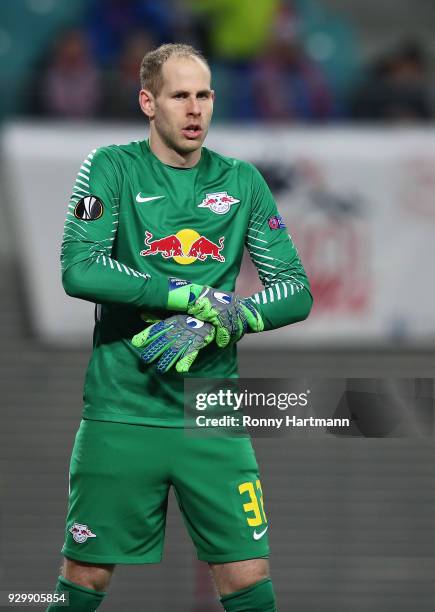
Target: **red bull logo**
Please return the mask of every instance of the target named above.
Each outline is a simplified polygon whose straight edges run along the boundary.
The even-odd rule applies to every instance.
[[[209,240],[204,236],[200,236],[192,245],[189,250],[187,257],[196,257],[198,260],[203,261],[209,256],[217,261],[224,262],[226,258],[219,253],[223,248],[224,241],[224,237],[219,238],[219,245],[216,244]]]
[[[225,237],[221,236],[216,243],[210,240],[205,236],[200,234],[194,230],[188,229],[184,229],[174,234],[153,240],[153,234],[146,230],[144,243],[148,248],[139,252],[143,256],[156,255],[161,254],[165,259],[172,258],[178,263],[183,264],[189,264],[195,261],[204,261],[208,258],[221,262],[225,262],[225,257],[221,252],[224,248],[224,243]]]
[[[96,537],[87,525],[83,524],[74,523],[74,525],[68,530],[72,535],[73,539],[78,543],[84,543],[90,537]]]
[[[226,192],[218,192],[214,193],[206,194],[206,196],[203,200],[197,207],[204,208],[208,208],[217,214],[226,214],[230,209],[231,205],[241,202],[239,200],[230,195]]]
[[[171,257],[183,255],[182,249],[182,245],[179,239],[176,235],[170,235],[161,239],[151,240],[153,238],[153,234],[148,231],[145,231],[145,237],[144,244],[150,248],[147,250],[142,250],[140,254],[144,256],[159,254],[160,253],[166,259]]]

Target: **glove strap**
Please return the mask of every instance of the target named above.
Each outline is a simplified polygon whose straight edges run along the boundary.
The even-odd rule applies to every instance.
[[[170,278],[169,281],[168,300],[167,305],[168,310],[186,312],[189,304],[195,301],[200,294],[204,286],[194,284],[189,281],[175,278]]]

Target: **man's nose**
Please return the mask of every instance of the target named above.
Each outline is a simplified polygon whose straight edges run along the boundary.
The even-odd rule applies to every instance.
[[[188,109],[188,113],[191,114],[196,115],[200,115],[201,113],[201,108],[199,103],[196,97],[189,99]]]

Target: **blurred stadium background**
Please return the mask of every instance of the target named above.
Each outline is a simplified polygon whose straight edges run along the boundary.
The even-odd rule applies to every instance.
[[[4,0],[0,4],[1,225],[1,380],[2,420],[0,434],[0,591],[51,591],[58,571],[66,507],[68,459],[80,417],[83,373],[91,350],[93,306],[64,296],[60,282],[58,256],[67,199],[81,160],[94,147],[146,137],[146,124],[137,106],[137,68],[145,51],[163,42],[182,41],[199,46],[211,61],[217,96],[215,118],[207,144],[221,152],[255,162],[269,181],[312,280],[316,305],[310,320],[287,330],[245,339],[240,349],[240,373],[246,377],[433,378],[435,347],[434,291],[431,282],[435,248],[435,131],[434,126],[435,4],[428,0],[346,0],[128,0]],[[263,438],[255,440],[271,522],[272,570],[282,611],[425,612],[435,608],[434,443],[430,428],[421,436],[374,438]],[[103,610],[148,610],[202,612],[218,610],[206,566],[197,562],[174,501],[171,497],[164,562],[160,566],[118,567]],[[257,288],[254,270],[246,262],[239,287],[245,294]]]

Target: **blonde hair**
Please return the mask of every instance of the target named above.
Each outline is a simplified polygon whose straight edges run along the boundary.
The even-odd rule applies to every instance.
[[[183,57],[194,57],[200,60],[210,69],[208,62],[201,52],[189,45],[178,43],[167,43],[149,52],[143,57],[140,68],[140,82],[142,89],[148,89],[155,97],[159,94],[163,86],[162,67],[165,62],[172,56]]]

